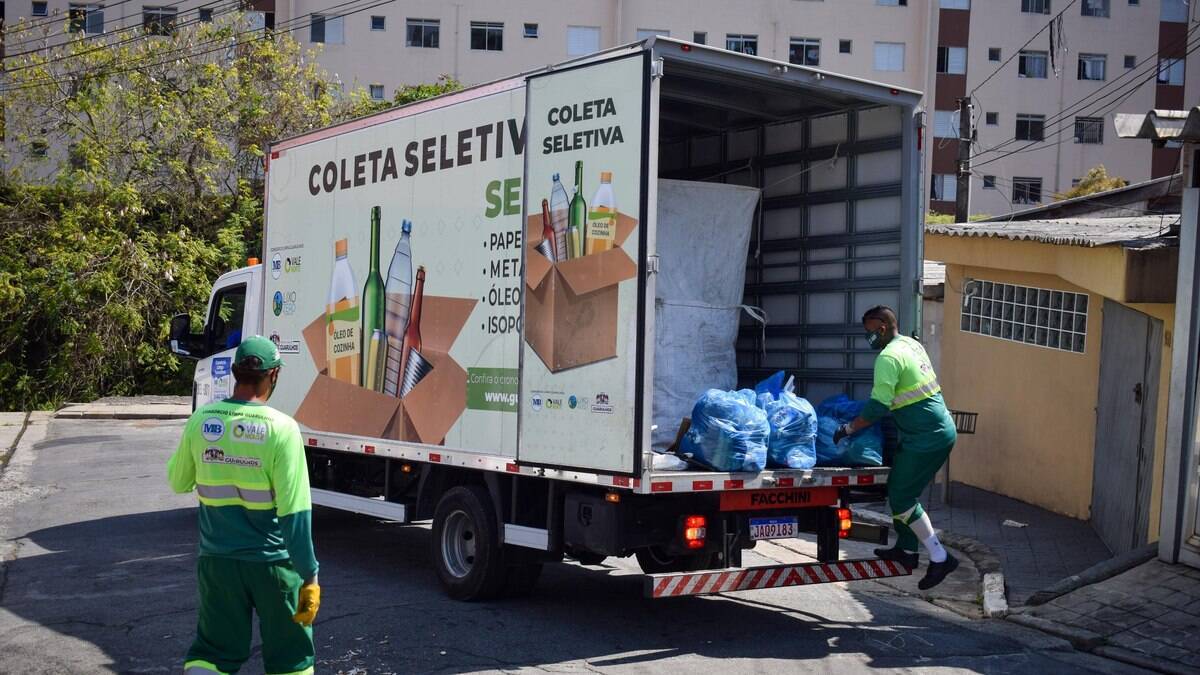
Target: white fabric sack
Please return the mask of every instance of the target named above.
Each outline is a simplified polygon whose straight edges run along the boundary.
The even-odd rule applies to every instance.
[[[656,236],[660,270],[656,276],[654,377],[652,421],[658,428],[652,432],[652,448],[661,452],[673,443],[681,420],[689,415],[699,396],[711,388],[732,390],[737,384],[736,343],[745,281],[745,266],[759,194],[759,189],[714,183],[670,180],[659,180]]]

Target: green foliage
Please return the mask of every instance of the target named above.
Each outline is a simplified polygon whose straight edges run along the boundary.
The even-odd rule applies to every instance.
[[[173,356],[166,345],[170,316],[189,311],[198,326],[215,278],[261,252],[263,159],[267,143],[360,114],[361,92],[340,99],[328,93],[341,89],[288,34],[273,36],[251,28],[242,14],[233,14],[215,23],[180,29],[172,36],[131,40],[124,34],[99,37],[77,34],[57,47],[37,50],[63,27],[33,32],[19,25],[7,33],[3,95],[12,169],[0,177],[0,311],[7,321],[0,322],[0,409],[30,409],[110,395],[190,392],[192,363]],[[458,83],[446,79],[397,91],[396,104],[458,89]],[[36,142],[49,148],[46,158],[23,153]]]
[[[462,83],[447,75],[442,75],[435,82],[412,85],[403,85],[396,90],[391,101],[379,101],[370,98],[368,90],[359,89],[350,95],[342,112],[347,118],[356,118],[422,100],[461,90],[463,87]]]
[[[1109,177],[1106,168],[1101,164],[1089,170],[1080,180],[1079,183],[1061,195],[1059,199],[1068,199],[1075,198],[1119,188],[1128,185],[1128,181],[1120,177]]]
[[[948,214],[936,213],[927,211],[925,219],[926,225],[939,224],[952,224],[956,222],[955,218],[953,214]],[[984,221],[991,217],[987,214],[973,214],[968,217],[970,222]]]

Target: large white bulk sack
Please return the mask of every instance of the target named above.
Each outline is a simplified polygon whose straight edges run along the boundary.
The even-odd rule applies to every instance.
[[[745,280],[745,267],[759,193],[755,188],[704,182],[659,180],[656,236],[660,270],[656,278],[654,377],[652,423],[658,426],[651,436],[654,450],[663,451],[673,442],[681,419],[689,416],[697,399],[710,388],[732,390],[737,384],[736,342]]]

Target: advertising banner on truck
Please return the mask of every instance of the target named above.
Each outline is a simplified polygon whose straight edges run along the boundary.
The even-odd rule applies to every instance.
[[[388,113],[279,144],[270,158],[265,252],[265,332],[283,352],[286,366],[271,404],[291,414],[308,430],[437,445],[511,457],[516,455],[522,234],[521,205],[523,156],[526,150],[524,81],[514,80]]]
[[[632,473],[636,467],[635,429],[639,424],[640,363],[642,296],[639,262],[644,255],[648,84],[648,55],[636,54],[529,77],[527,88],[528,133],[525,163],[524,315],[519,460],[546,465]]]

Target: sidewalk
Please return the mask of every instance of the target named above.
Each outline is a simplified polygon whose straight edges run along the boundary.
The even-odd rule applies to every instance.
[[[990,548],[999,560],[1006,581],[1008,602],[1011,607],[1021,606],[1034,593],[1109,558],[1111,554],[1088,523],[1057,514],[1007,497],[958,483],[952,483],[949,507],[941,501],[939,484],[922,495],[922,503],[937,529],[977,541]],[[886,504],[870,505],[873,510],[887,513]],[[1004,525],[1005,520],[1025,525],[1021,527]]]
[[[1103,656],[1166,673],[1200,673],[1200,571],[1181,565],[1170,565],[1153,560],[1118,575],[1078,589],[1042,605],[1009,617],[1011,621],[1068,639],[1077,646]]]
[[[88,403],[79,403],[69,404],[55,413],[55,417],[66,419],[185,419],[191,415],[191,399],[187,397],[165,396],[139,396],[137,397],[107,397]]]

